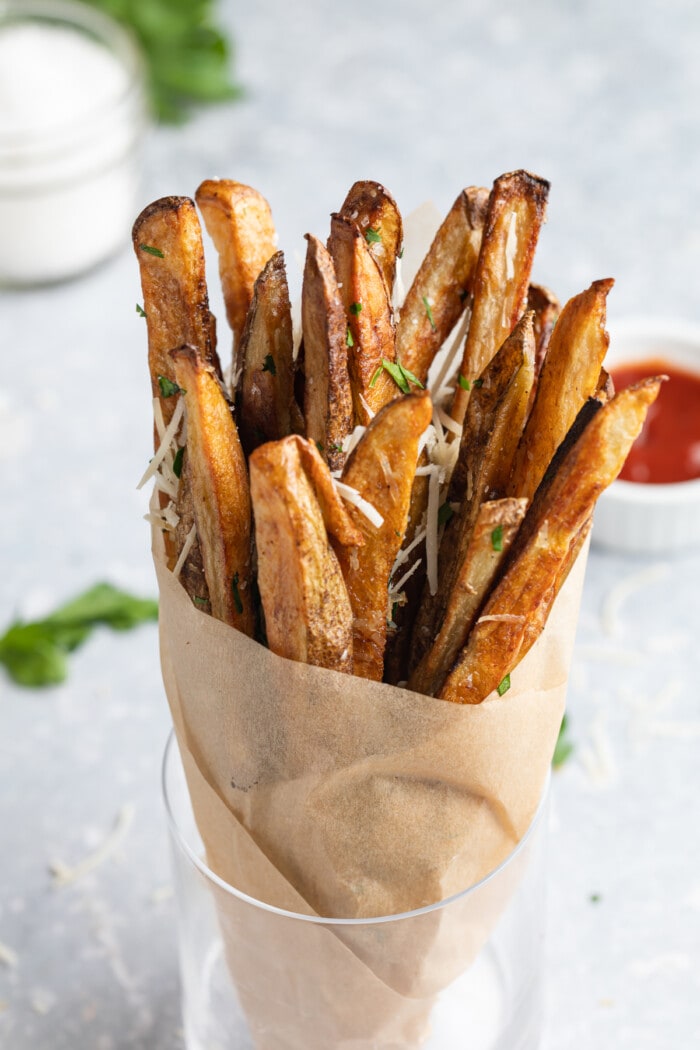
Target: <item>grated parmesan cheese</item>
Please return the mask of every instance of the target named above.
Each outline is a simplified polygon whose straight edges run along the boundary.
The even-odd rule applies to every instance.
[[[150,462],[148,467],[137,485],[137,490],[142,488],[148,480],[156,474],[160,465],[170,450],[170,445],[174,440],[178,430],[184,414],[185,406],[183,398],[179,398],[171,420],[161,439],[159,446]]]
[[[510,218],[510,222],[506,238],[505,245],[506,280],[511,280],[515,274],[515,269],[514,262],[517,249],[517,236],[516,232],[517,222],[517,214],[513,212]]]
[[[422,563],[422,559],[418,558],[414,563],[404,574],[396,584],[390,583],[389,590],[390,596],[399,594],[406,583]]]
[[[332,478],[338,493],[344,500],[357,508],[367,519],[372,524],[378,529],[384,524],[384,518],[368,501],[364,499],[356,489],[340,481],[336,478]]]
[[[193,524],[183,544],[183,546],[173,570],[173,574],[177,579],[196,539],[196,528]]]

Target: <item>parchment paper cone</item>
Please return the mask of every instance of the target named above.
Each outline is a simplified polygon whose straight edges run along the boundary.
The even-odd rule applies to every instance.
[[[562,716],[587,550],[583,551],[556,601],[543,635],[514,672],[510,691],[475,706],[450,704],[404,690],[281,659],[234,630],[198,611],[164,565],[155,531],[154,556],[160,591],[160,629],[163,676],[197,821],[211,869],[245,893],[291,911],[337,917],[364,917],[400,913],[442,900],[477,882],[504,860],[528,828],[540,799]],[[324,927],[281,920],[230,898],[217,904],[230,967],[259,1050],[421,1046],[432,997],[466,969],[486,940],[518,877],[517,864],[510,878],[494,879],[486,896],[403,923],[369,927]]]

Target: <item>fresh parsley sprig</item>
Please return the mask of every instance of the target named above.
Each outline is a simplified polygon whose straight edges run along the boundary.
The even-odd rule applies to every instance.
[[[144,622],[156,620],[158,615],[158,604],[155,600],[137,598],[106,583],[99,583],[58,609],[45,619],[29,622],[15,621],[0,639],[0,664],[4,665],[9,675],[20,685],[31,687],[47,686],[62,683],[68,675],[67,655],[84,642],[98,625],[105,625],[115,630],[128,630]]]
[[[411,372],[398,362],[391,361],[383,357],[382,362],[373,375],[368,386],[374,387],[382,371],[385,370],[391,377],[404,394],[410,393],[410,385],[412,384],[420,389],[424,388],[422,382]]]

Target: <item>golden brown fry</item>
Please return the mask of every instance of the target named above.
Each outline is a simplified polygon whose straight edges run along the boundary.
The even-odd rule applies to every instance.
[[[389,296],[391,296],[395,278],[397,258],[403,242],[403,226],[401,216],[394,198],[381,184],[371,181],[357,181],[351,188],[340,210],[340,214],[356,224],[367,242],[371,253],[378,264],[383,275]]]
[[[238,352],[248,310],[252,300],[255,281],[265,265],[276,250],[277,236],[269,204],[257,190],[232,180],[205,180],[197,189],[195,198],[219,257],[219,270],[228,322],[233,334],[234,361],[233,366],[233,379],[239,367]]]
[[[533,406],[515,458],[509,494],[532,498],[558,446],[564,438],[585,401],[596,392],[599,384],[602,362],[608,347],[609,338],[604,326],[606,298],[613,284],[613,280],[601,280],[595,282],[584,292],[567,302],[553,331],[548,351],[539,377]]]
[[[327,531],[343,546],[362,546],[365,538],[354,523],[345,503],[339,494],[328,467],[314,443],[296,434],[286,438],[286,445],[295,446],[299,460],[313,489],[321,511]]]
[[[383,360],[393,362],[395,358],[394,332],[390,305],[386,285],[381,271],[357,225],[340,215],[332,215],[328,250],[333,260],[346,318],[346,344],[348,348],[348,362],[356,420],[365,426],[378,410],[399,394],[399,388],[381,366]]]
[[[184,346],[171,352],[176,379],[185,399],[187,422],[187,451],[195,519],[213,616],[252,636],[254,628],[255,614],[251,580],[251,509],[246,466],[231,408],[219,379],[196,348]]]
[[[523,170],[496,178],[490,195],[480,252],[473,284],[473,304],[472,315],[460,370],[461,375],[470,382],[479,377],[495,353],[513,329],[523,310],[539,231],[544,221],[549,182]],[[454,419],[462,423],[470,393],[458,384],[450,411]]]
[[[656,398],[661,380],[653,377],[624,390],[600,408],[563,460],[543,499],[533,506],[536,522],[527,529],[528,541],[520,548],[487,602],[460,655],[438,695],[442,698],[461,703],[479,703],[500,686],[506,689],[505,676],[512,672],[543,626],[555,593],[572,561],[570,551],[578,542],[599,495],[617,476],[633,442],[641,430],[648,407]]]
[[[200,224],[193,201],[186,197],[171,196],[155,201],[142,211],[133,226],[132,239],[140,270],[148,337],[149,366],[153,395],[160,398],[165,424],[171,420],[177,398],[162,396],[158,376],[173,380],[174,374],[169,352],[172,348],[186,344],[196,347],[203,358],[219,368],[212,337],[213,319],[210,313],[205,276],[205,266]]]
[[[431,420],[432,408],[429,394],[423,393],[400,398],[389,404],[375,417],[346,463],[341,481],[357,491],[384,519],[379,527],[372,525],[358,508],[350,505],[350,514],[365,539],[364,546],[356,549],[337,549],[354,615],[354,674],[374,680],[382,680],[386,629],[389,579],[395,559],[404,537],[419,440]]]
[[[268,645],[272,651],[287,658],[348,673],[353,671],[353,614],[337,558],[329,543],[320,506],[302,463],[300,439],[288,438],[260,446],[250,457],[251,493],[254,511],[256,544],[258,553],[258,583],[264,612]]]
[[[305,429],[307,437],[318,445],[332,470],[342,469],[345,459],[342,447],[343,440],[353,429],[353,402],[348,369],[347,322],[332,260],[327,250],[318,239],[309,234],[305,237],[308,242],[302,289],[302,321],[305,375],[304,394]]]
[[[433,359],[466,308],[479,255],[488,198],[488,190],[471,187],[460,194],[438,231],[426,256],[406,296],[396,328],[396,358],[424,384]]]
[[[552,291],[544,286],[536,284],[530,284],[528,291],[527,308],[534,312],[534,330],[536,347],[535,366],[535,373],[538,377],[545,358],[552,332],[558,318],[561,308],[559,301]]]
[[[483,503],[480,507],[465,556],[459,568],[440,630],[432,646],[415,669],[408,682],[408,688],[433,696],[440,689],[461,648],[465,644],[469,631],[499,568],[502,564],[525,514],[527,500],[506,498]]]
[[[291,416],[294,388],[293,336],[290,303],[283,252],[278,252],[269,259],[255,283],[253,297],[241,339],[240,354],[242,373],[239,389],[238,415],[241,440],[248,456],[259,444],[287,436],[292,430]]]

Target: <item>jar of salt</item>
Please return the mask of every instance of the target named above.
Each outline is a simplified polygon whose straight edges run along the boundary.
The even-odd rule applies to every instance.
[[[129,34],[113,20],[87,5],[59,0],[0,0],[0,285],[19,286],[54,282],[86,272],[126,243],[137,202],[139,175],[139,149],[146,119],[141,56]]]

